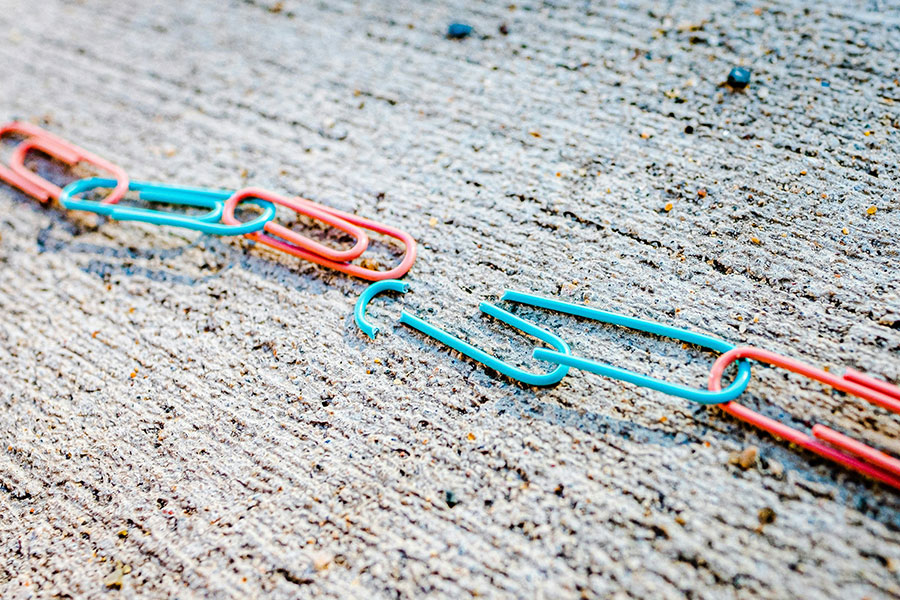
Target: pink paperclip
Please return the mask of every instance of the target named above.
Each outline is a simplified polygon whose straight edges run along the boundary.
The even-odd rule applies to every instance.
[[[281,249],[280,244],[331,260],[351,260],[361,255],[368,247],[369,239],[364,231],[343,219],[333,215],[320,206],[310,206],[260,188],[245,188],[234,193],[226,202],[222,219],[224,223],[231,225],[241,225],[234,215],[235,206],[243,200],[255,198],[269,201],[291,209],[298,213],[317,219],[345,232],[355,238],[356,242],[351,249],[343,251],[330,248],[301,235],[286,227],[270,221],[264,226],[265,230],[281,238],[282,240],[257,232],[244,235],[249,238],[269,246]]]
[[[58,199],[62,191],[60,187],[42,178],[25,166],[24,161],[28,151],[38,150],[70,166],[85,162],[113,174],[117,183],[116,187],[102,203],[113,204],[122,199],[128,190],[129,178],[123,169],[96,155],[33,125],[24,124],[31,130],[36,130],[36,133],[17,146],[10,158],[10,168],[17,180],[21,182],[27,181],[30,188],[42,190],[40,195],[34,194],[39,200],[44,201],[49,198]],[[22,131],[20,123],[10,123],[11,131],[18,132]],[[1,136],[4,129],[0,129]],[[22,187],[14,183],[18,187]]]
[[[811,436],[760,414],[734,401],[718,405],[721,409],[739,419],[828,459],[894,487],[900,490],[900,460],[886,454],[823,425],[817,424],[813,427]],[[896,413],[900,413],[900,389],[889,384],[852,370],[839,377],[791,358],[758,348],[748,346],[736,348],[721,355],[714,364],[709,377],[708,388],[713,391],[721,390],[721,378],[726,366],[740,358],[750,358],[800,374],[861,398]]]
[[[399,265],[387,271],[378,271],[362,267],[351,263],[332,260],[321,255],[272,237],[258,234],[247,234],[246,237],[257,240],[271,247],[328,268],[334,269],[353,276],[372,281],[400,278],[408,272],[416,258],[416,242],[409,234],[401,230],[298,197],[293,199],[292,207],[305,210],[314,210],[327,213],[333,217],[349,224],[390,236],[402,242],[406,248],[406,254]],[[234,196],[227,201],[222,219],[224,223],[233,224],[239,223],[234,216],[234,208],[240,199]]]
[[[5,165],[0,164],[0,179],[42,202],[47,202],[51,196],[40,186],[34,183],[29,179],[17,173]],[[27,138],[42,138],[49,144],[55,144],[56,138],[42,129],[28,123],[12,122],[0,126],[0,139],[11,134],[23,136]],[[67,155],[67,150],[57,144],[56,151],[63,156]]]

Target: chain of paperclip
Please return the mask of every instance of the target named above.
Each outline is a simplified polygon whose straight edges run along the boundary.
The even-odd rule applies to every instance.
[[[700,390],[650,377],[608,364],[572,355],[569,344],[558,336],[491,303],[482,302],[479,310],[552,346],[556,349],[535,348],[533,358],[553,363],[556,367],[548,373],[533,373],[504,362],[463,340],[405,311],[401,313],[400,322],[409,326],[504,375],[529,385],[552,385],[557,383],[574,367],[666,393],[702,404],[719,406],[725,412],[747,423],[835,462],[900,490],[900,460],[822,425],[816,424],[809,435],[758,413],[734,401],[747,389],[751,376],[748,358],[799,373],[900,415],[900,388],[850,369],[839,377],[791,358],[755,347],[737,347],[727,342],[703,334],[585,306],[513,291],[506,291],[500,300],[537,307],[661,336],[722,353],[712,367],[708,382],[708,390]],[[385,280],[370,285],[361,295],[355,307],[355,320],[360,329],[373,340],[378,330],[366,317],[367,304],[380,292],[390,290],[407,293],[409,285],[403,281]],[[738,361],[738,372],[731,384],[722,391],[721,380],[724,371],[733,361]]]
[[[357,325],[373,339],[378,330],[366,319],[366,306],[375,295],[387,289],[407,293],[409,284],[395,280],[408,272],[416,258],[416,241],[404,231],[300,198],[288,198],[254,187],[234,192],[130,181],[123,169],[30,123],[14,122],[0,126],[0,139],[12,134],[25,138],[12,153],[9,166],[0,164],[0,179],[43,202],[56,198],[66,209],[92,212],[118,221],[137,221],[185,228],[216,235],[243,235],[263,244],[326,267],[376,283],[362,293],[355,307]],[[531,373],[509,364],[404,310],[399,321],[511,378],[530,385],[551,385],[559,382],[572,366],[704,404],[715,405],[738,419],[900,490],[900,460],[820,424],[813,426],[811,436],[758,413],[734,401],[747,389],[751,376],[749,358],[793,371],[900,414],[900,388],[849,369],[841,378],[780,354],[753,347],[741,347],[698,333],[580,305],[508,290],[500,300],[524,304],[655,334],[723,353],[713,364],[706,391],[664,381],[600,362],[572,355],[569,344],[556,335],[493,304],[482,302],[480,310],[556,348],[535,348],[532,357],[557,365],[548,373]],[[330,225],[356,239],[353,248],[336,251],[275,222],[276,204]],[[115,177],[77,180],[62,189],[25,167],[26,155],[36,150],[71,166],[85,162],[111,174]],[[388,271],[374,271],[349,262],[361,256],[370,243],[365,229],[393,237],[407,248],[401,263]],[[117,204],[129,190],[137,192],[141,201],[209,209],[206,214],[195,216]],[[242,222],[235,217],[235,209],[242,203],[254,204],[262,213],[252,221]],[[720,380],[726,367],[739,360],[737,378],[723,391]],[[78,196],[97,189],[113,189],[103,201],[89,201]]]
[[[289,198],[258,188],[227,191],[130,181],[128,175],[119,167],[32,124],[12,121],[0,127],[0,139],[10,134],[26,138],[14,150],[7,166],[0,164],[0,179],[44,203],[54,198],[66,209],[92,212],[119,221],[137,221],[185,228],[215,235],[243,235],[257,242],[337,271],[371,281],[401,277],[409,271],[416,259],[416,242],[408,232],[298,197]],[[320,221],[346,233],[355,239],[353,247],[347,250],[332,249],[275,222],[275,204]],[[70,166],[85,162],[111,174],[114,178],[92,178],[75,181],[62,189],[25,167],[26,155],[36,150]],[[398,265],[387,271],[374,270],[352,263],[368,249],[369,239],[366,230],[393,237],[405,246],[405,255]],[[117,204],[128,191],[138,192],[142,201],[207,209],[207,213],[197,216]],[[261,214],[250,222],[240,222],[235,215],[235,211],[242,202],[261,208]],[[93,201],[81,198],[80,194],[106,188],[113,189],[103,201]]]

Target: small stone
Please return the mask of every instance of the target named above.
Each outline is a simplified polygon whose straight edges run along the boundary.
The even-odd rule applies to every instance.
[[[758,517],[760,525],[767,525],[775,522],[777,516],[774,510],[768,507],[764,507],[758,511]]]
[[[751,445],[740,452],[732,454],[729,459],[729,463],[740,467],[741,469],[746,470],[754,466],[758,455],[758,448]]]
[[[664,210],[667,212],[671,211],[673,207],[673,204],[670,202],[664,206]]]
[[[118,537],[122,538],[126,538],[128,535],[128,530],[126,529],[122,529],[117,533]]]
[[[447,37],[451,39],[462,39],[467,37],[471,34],[473,30],[472,26],[461,23],[452,23],[448,28],[447,33]]]
[[[123,580],[125,574],[122,563],[117,561],[114,571],[107,576],[104,580],[104,586],[108,588],[118,590],[122,588]]]
[[[728,73],[727,84],[734,89],[742,89],[746,88],[750,81],[751,73],[749,69],[742,67],[735,67]]]
[[[781,478],[784,473],[784,466],[779,461],[772,459],[768,459],[768,470],[770,474],[777,478]]]
[[[445,490],[445,501],[449,508],[452,508],[459,504],[459,501],[457,497],[456,493],[450,490]]]
[[[874,215],[877,211],[877,207],[873,205],[868,208],[866,212],[867,212],[868,215]]]
[[[333,556],[327,553],[319,552],[312,555],[312,559],[313,565],[316,571],[322,571],[328,568],[333,560]]]
[[[506,23],[502,23],[499,27],[498,30],[501,35],[508,35],[509,31],[509,27]]]

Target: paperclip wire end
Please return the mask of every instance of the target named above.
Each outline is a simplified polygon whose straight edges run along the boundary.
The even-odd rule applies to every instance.
[[[749,362],[740,362],[737,377],[725,390],[714,392],[666,382],[605,363],[539,348],[532,353],[534,358],[585,370],[703,404],[718,404],[735,399],[744,392],[749,383],[751,375]],[[726,352],[734,348],[733,344],[706,335],[619,314],[524,293],[507,290],[500,299],[548,309],[666,337],[693,344],[718,352]]]
[[[366,288],[361,294],[356,303],[354,311],[355,321],[358,327],[372,339],[375,339],[377,333],[379,328],[370,323],[366,317],[366,309],[368,304],[375,296],[383,291],[390,290],[406,293],[409,291],[409,284],[399,280],[391,279],[376,282]]]
[[[558,364],[555,369],[547,373],[533,373],[520,369],[502,361],[439,328],[405,311],[401,315],[401,322],[441,342],[459,352],[513,379],[529,385],[544,386],[556,384],[568,373],[569,367]],[[568,344],[556,335],[520,318],[513,314],[493,304],[482,302],[479,309],[499,320],[549,344],[565,354],[570,352]]]

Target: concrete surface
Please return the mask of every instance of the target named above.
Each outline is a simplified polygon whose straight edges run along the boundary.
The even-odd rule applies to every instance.
[[[307,197],[404,227],[420,240],[420,258],[408,277],[413,293],[378,297],[370,312],[384,332],[371,342],[354,327],[350,310],[364,283],[240,241],[64,213],[0,186],[0,533],[0,595],[4,598],[96,597],[259,598],[503,598],[889,598],[900,593],[900,497],[895,493],[703,407],[577,371],[551,389],[515,385],[396,323],[402,306],[531,369],[530,341],[478,313],[477,303],[513,288],[570,299],[770,348],[840,371],[846,365],[900,381],[898,134],[900,9],[896,2],[547,2],[443,3],[251,1],[133,2],[0,0],[0,112],[36,122],[123,165],[135,179],[232,188],[252,184]],[[758,367],[744,402],[803,427],[822,421],[898,452],[899,419],[773,369]],[[714,357],[679,345],[536,310],[517,310],[569,338],[578,353],[700,386]],[[752,67],[752,85],[739,94],[720,86],[732,65]],[[453,19],[473,24],[476,34],[459,42],[443,37]],[[384,265],[399,253],[383,243],[375,252]]]

